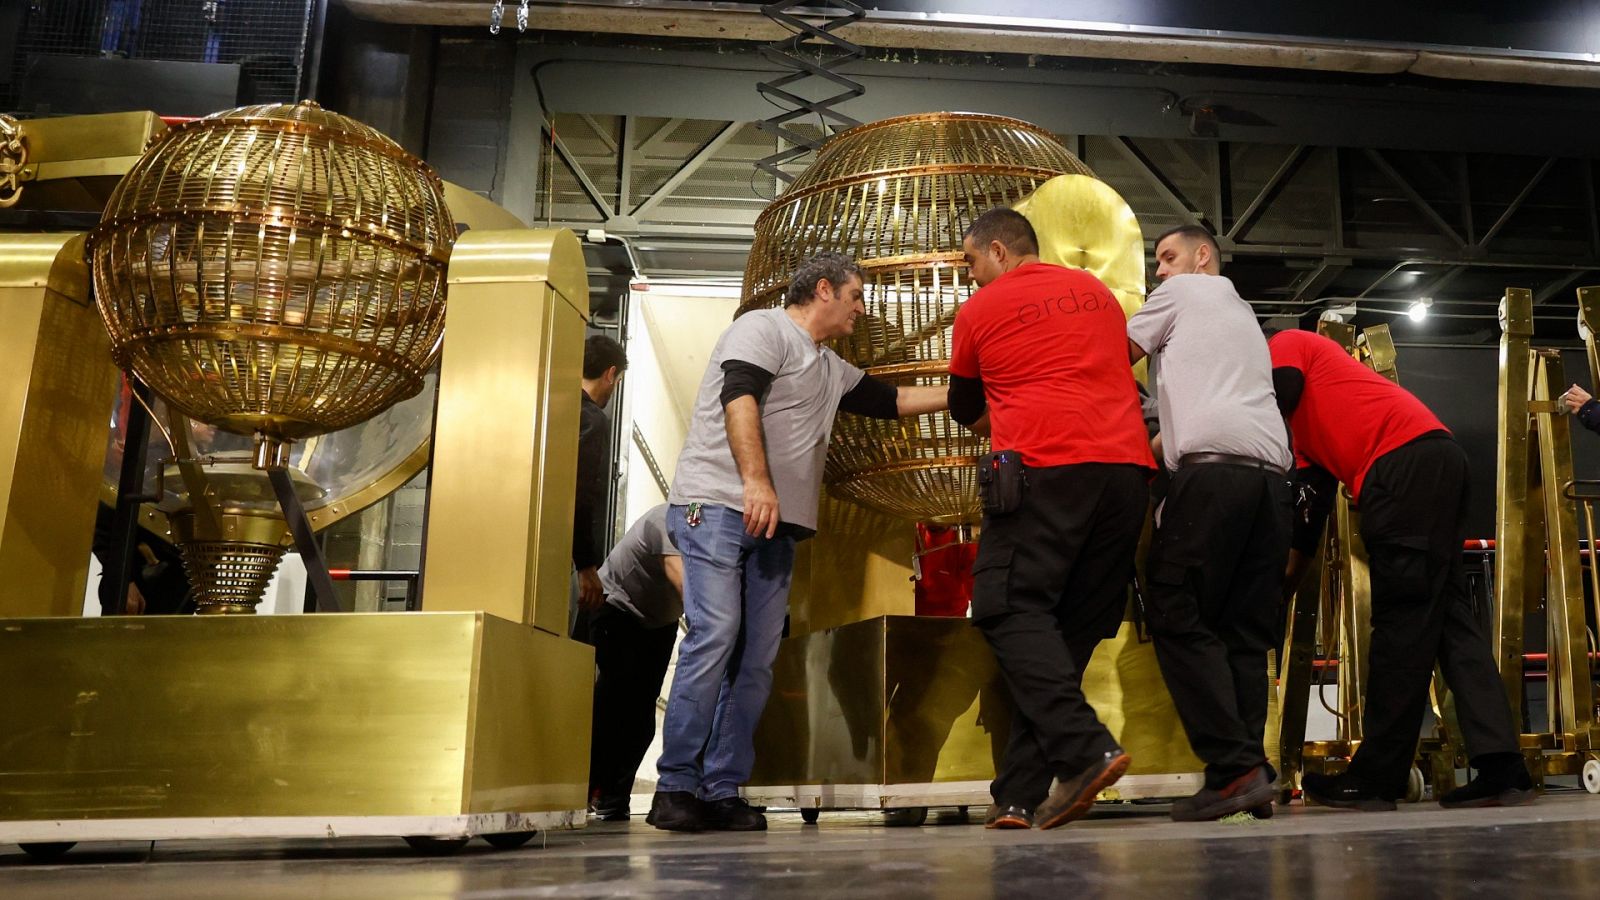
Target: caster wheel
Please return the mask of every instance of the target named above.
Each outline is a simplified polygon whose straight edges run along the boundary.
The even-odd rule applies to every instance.
[[[1600,794],[1600,759],[1590,759],[1584,763],[1581,772],[1582,783],[1587,791],[1592,794]]]
[[[520,832],[505,832],[480,835],[484,841],[494,848],[504,850],[511,850],[522,846],[532,839],[537,833],[536,831],[522,831]]]
[[[802,808],[800,812],[803,822],[812,825],[817,824],[820,814],[820,809],[814,808]]]
[[[1414,766],[1408,772],[1405,801],[1409,803],[1421,802],[1424,796],[1425,782],[1421,770]]]
[[[18,845],[29,857],[40,861],[58,858],[75,846],[76,842],[37,842],[33,843],[22,843]]]
[[[927,818],[927,807],[911,807],[885,810],[885,825],[891,827],[918,827],[924,824]]]
[[[469,839],[465,837],[453,838],[444,838],[429,836],[407,836],[403,839],[416,852],[427,855],[449,855],[458,851],[468,843]]]

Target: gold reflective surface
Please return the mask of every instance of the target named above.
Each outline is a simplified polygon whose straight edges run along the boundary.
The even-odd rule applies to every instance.
[[[0,721],[7,722],[6,761],[0,768],[0,819],[24,820],[333,815],[458,815],[466,812],[572,810],[585,806],[591,693],[572,673],[593,666],[590,648],[481,614],[386,613],[267,617],[165,617],[3,620],[0,630]]]
[[[570,231],[471,230],[458,240],[448,273],[451,311],[441,369],[424,563],[423,603],[428,610],[482,610],[563,636],[566,632],[584,324],[588,308],[587,281],[580,244]]]
[[[1009,733],[1011,703],[992,654],[979,631],[965,618],[885,616],[783,640],[775,665],[772,695],[756,736],[756,764],[752,786],[921,784],[992,779]],[[1189,747],[1159,671],[1150,642],[1140,640],[1133,626],[1125,622],[1117,636],[1102,643],[1084,673],[1083,690],[1104,724],[1135,759],[1130,775],[1200,772],[1202,766]]]
[[[109,361],[106,334],[89,302],[89,285],[81,234],[0,234],[0,309],[6,310],[7,324],[0,335],[0,527],[0,616],[74,615],[81,609],[87,576],[106,414],[113,396],[116,374]]]
[[[1523,654],[1526,618],[1543,606],[1548,650],[1547,732],[1560,752],[1545,758],[1538,768],[1554,775],[1582,764],[1581,752],[1595,749],[1598,740],[1589,632],[1587,627],[1573,475],[1569,414],[1559,399],[1568,384],[1558,350],[1533,347],[1533,293],[1526,289],[1507,289],[1503,302],[1499,390],[1499,440],[1495,585],[1497,613],[1495,635],[1502,677],[1514,714],[1523,708]],[[1593,313],[1593,289],[1579,289],[1580,317],[1587,323]],[[1595,358],[1592,332],[1585,340],[1591,361]],[[1585,521],[1593,515],[1588,501],[1584,501]],[[1530,732],[1535,723],[1523,723]]]
[[[1013,207],[1028,218],[1039,238],[1041,259],[1055,264],[1088,270],[1105,283],[1117,298],[1129,318],[1143,305],[1145,282],[1144,242],[1138,221],[1128,204],[1111,186],[1088,174],[1067,174],[1050,179]]]

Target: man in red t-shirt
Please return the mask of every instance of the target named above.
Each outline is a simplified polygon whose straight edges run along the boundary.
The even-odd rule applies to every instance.
[[[950,398],[952,417],[973,426],[987,414],[994,449],[1020,459],[1027,480],[1019,501],[1003,511],[985,512],[975,565],[972,617],[993,650],[1016,705],[1008,747],[992,790],[995,803],[986,824],[1000,828],[1055,827],[1085,815],[1099,792],[1120,778],[1130,761],[1081,694],[1081,672],[1099,641],[1115,634],[1123,611],[1136,546],[1148,505],[1148,478],[1154,464],[1127,355],[1126,317],[1113,294],[1093,274],[1040,262],[1036,235],[1025,217],[1006,208],[979,215],[964,237],[969,276],[981,287],[959,310],[953,323]]]
[[[1290,425],[1303,483],[1311,488],[1306,514],[1297,521],[1287,583],[1296,584],[1317,544],[1339,481],[1347,486],[1361,511],[1361,532],[1371,572],[1371,638],[1363,740],[1346,773],[1336,776],[1305,774],[1302,781],[1306,793],[1320,804],[1366,810],[1394,810],[1396,799],[1404,795],[1436,660],[1456,698],[1457,713],[1476,779],[1439,800],[1446,807],[1517,805],[1534,800],[1533,786],[1519,750],[1518,736],[1490,647],[1470,602],[1462,559],[1469,486],[1466,455],[1443,424],[1416,397],[1359,362],[1331,339],[1303,331],[1282,331],[1268,339],[1278,403]]]

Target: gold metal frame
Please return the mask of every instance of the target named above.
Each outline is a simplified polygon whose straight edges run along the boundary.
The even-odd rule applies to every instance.
[[[1503,299],[1499,386],[1499,429],[1495,591],[1497,614],[1494,638],[1503,682],[1513,713],[1520,717],[1524,699],[1523,662],[1526,614],[1543,603],[1547,624],[1548,678],[1546,731],[1523,735],[1536,778],[1549,774],[1575,774],[1600,757],[1600,726],[1596,723],[1593,673],[1586,621],[1571,450],[1570,419],[1559,398],[1567,383],[1559,351],[1534,347],[1532,291],[1508,288]],[[1592,330],[1599,324],[1600,288],[1580,288],[1580,313],[1591,332],[1585,344],[1593,375],[1600,375]],[[1592,521],[1592,511],[1585,501],[1585,521]]]

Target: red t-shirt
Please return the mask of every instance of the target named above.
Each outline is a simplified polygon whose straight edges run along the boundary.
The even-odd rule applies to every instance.
[[[1268,343],[1273,368],[1295,367],[1304,375],[1304,387],[1298,404],[1289,422],[1297,457],[1323,467],[1348,487],[1357,499],[1368,470],[1379,457],[1427,433],[1447,429],[1435,415],[1411,393],[1360,363],[1333,340],[1308,331],[1290,330],[1273,335]]]
[[[973,294],[959,309],[953,324],[951,374],[982,379],[991,423],[991,446],[1019,452],[1026,466],[1041,467],[1093,462],[1154,466],[1129,361],[1125,314],[1111,291],[1089,272],[1043,263],[1031,263],[1008,272]]]

